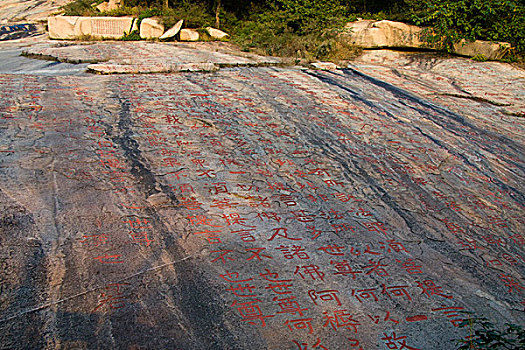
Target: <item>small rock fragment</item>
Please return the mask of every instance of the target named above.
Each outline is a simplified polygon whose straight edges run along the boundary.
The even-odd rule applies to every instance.
[[[147,200],[150,205],[154,207],[168,204],[170,202],[169,198],[164,194],[165,193],[159,192],[148,197]]]
[[[335,70],[339,67],[337,65],[331,62],[316,62],[311,64],[314,68],[322,70]]]

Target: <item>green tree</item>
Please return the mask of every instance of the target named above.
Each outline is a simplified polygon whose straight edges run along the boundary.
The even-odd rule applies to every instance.
[[[525,7],[524,0],[404,0],[412,9],[412,18],[416,24],[431,26],[433,31],[429,31],[428,40],[446,50],[451,51],[454,43],[462,39],[473,41],[477,39],[510,42],[519,54],[525,52]]]

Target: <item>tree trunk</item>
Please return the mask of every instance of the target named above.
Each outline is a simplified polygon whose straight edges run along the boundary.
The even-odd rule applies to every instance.
[[[220,14],[221,0],[217,0],[217,3],[215,17],[215,25],[217,29],[220,29]]]
[[[169,0],[165,0],[164,5],[164,10],[168,10],[169,6]]]

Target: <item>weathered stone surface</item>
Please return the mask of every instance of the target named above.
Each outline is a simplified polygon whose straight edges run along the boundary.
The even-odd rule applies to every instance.
[[[177,35],[180,31],[182,27],[184,20],[180,20],[171,28],[164,33],[160,38],[158,38],[163,40],[172,38]]]
[[[351,44],[365,48],[433,48],[427,43],[421,39],[423,28],[417,26],[404,24],[404,23],[385,20],[380,21],[368,20],[362,20],[348,23],[343,34]],[[477,40],[474,42],[467,42],[464,40],[454,45],[454,53],[460,55],[470,57],[481,55],[490,60],[496,60],[502,58],[508,51],[510,47],[510,43],[495,43],[487,41]]]
[[[98,38],[111,38],[115,39],[123,36],[131,31],[136,29],[135,19],[131,17],[89,17],[67,16],[53,16],[48,18],[48,25],[49,35],[51,39],[73,39],[84,36],[92,36]]]
[[[229,38],[229,34],[225,32],[215,28],[211,27],[207,27],[206,30],[212,39],[219,40],[223,40]]]
[[[193,29],[181,29],[180,32],[180,40],[183,41],[198,41],[200,36],[197,30]]]
[[[104,2],[100,3],[100,4],[96,6],[96,9],[101,12],[105,12],[108,11],[109,5],[109,3],[107,2]]]
[[[73,39],[80,35],[80,25],[78,25],[78,29],[76,29],[77,23],[80,17],[70,16],[52,16],[48,18],[48,27],[49,35],[51,39]]]
[[[454,52],[459,55],[470,57],[481,56],[489,60],[497,60],[503,58],[508,52],[511,46],[509,43],[499,42],[493,42],[487,41],[477,40],[473,42],[468,42],[463,40],[458,43],[454,45]]]
[[[438,56],[429,54],[414,54],[403,53],[387,50],[372,50],[366,52],[356,60],[359,70],[378,79],[400,87],[422,96],[426,99],[446,105],[457,113],[464,113],[463,109],[479,108],[479,113],[488,119],[493,119],[488,110],[496,109],[503,115],[518,115],[525,110],[525,72],[521,69],[508,64],[493,62],[474,62],[465,58],[443,59]],[[465,101],[471,101],[469,106],[464,105]]]
[[[330,62],[315,62],[311,64],[314,68],[322,70],[335,70],[339,67],[334,63]]]
[[[60,7],[72,1],[73,0],[55,0],[51,1],[33,0],[2,0],[0,3],[0,24],[26,23],[45,22],[47,18],[59,11]]]
[[[0,25],[0,41],[7,40],[11,40],[18,39],[35,35],[39,34],[38,28],[34,24],[24,23],[26,24],[4,25]]]
[[[104,2],[98,5],[97,4],[97,9],[101,12],[111,11],[115,10],[119,8],[121,4],[121,1],[119,0],[109,0],[109,2]]]
[[[211,72],[219,70],[219,66],[212,63],[202,63],[198,62],[192,63],[165,63],[159,62],[155,64],[146,63],[142,64],[138,63],[132,64],[115,64],[109,63],[91,64],[87,67],[90,72],[102,74],[127,74],[164,73],[187,72]]]
[[[140,37],[144,39],[154,39],[158,38],[162,36],[164,32],[164,25],[159,22],[159,19],[155,18],[146,18],[141,21],[140,28]]]
[[[502,107],[483,100],[451,96],[448,91],[479,96],[524,106],[523,72],[508,65],[419,55],[375,56],[368,54],[349,68],[333,71],[269,67],[237,67],[209,73],[59,76],[0,74],[0,345],[8,349],[106,348],[125,349],[401,349],[453,349],[453,340],[469,336],[469,330],[457,327],[467,310],[501,325],[505,322],[524,324],[524,221],[525,119],[506,115]],[[106,42],[59,52],[65,55],[82,52],[93,57],[149,56],[156,51],[162,56],[181,48],[218,59],[213,52],[219,43],[166,44],[146,43],[134,47]],[[15,44],[1,42],[0,58],[4,52]]]
[[[92,71],[105,74],[116,73],[136,73],[169,72],[185,71],[192,67],[197,70],[215,70],[221,66],[242,66],[275,65],[281,62],[280,58],[266,57],[241,52],[233,46],[226,43],[208,42],[198,43],[184,43],[123,42],[113,43],[96,42],[90,45],[82,44],[77,44],[65,46],[41,45],[32,49],[28,49],[23,52],[29,56],[52,58],[62,62],[85,63],[98,63],[89,66]]]
[[[370,20],[360,20],[362,21],[351,22],[346,25],[344,36],[348,38],[349,42],[354,45],[366,48],[383,48],[387,47],[408,48],[419,48],[424,44],[420,39],[422,28],[413,25],[409,25],[399,22],[384,20],[380,21]]]

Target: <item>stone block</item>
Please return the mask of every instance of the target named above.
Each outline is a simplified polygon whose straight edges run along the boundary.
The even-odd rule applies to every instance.
[[[157,18],[147,18],[141,21],[140,28],[140,37],[144,39],[153,39],[158,38],[162,36],[164,32],[164,25],[161,24]]]
[[[227,39],[229,36],[229,34],[218,29],[211,27],[207,27],[206,30],[212,39],[220,40]]]
[[[168,39],[173,37],[179,33],[182,27],[184,21],[182,20],[180,20],[171,28],[164,33],[159,39],[164,39],[162,40]]]
[[[92,36],[98,38],[118,39],[131,31],[136,29],[135,19],[131,17],[88,17],[66,16],[55,16],[48,18],[48,26],[49,34],[51,39],[74,39],[83,36]]]
[[[80,17],[76,16],[53,16],[48,18],[48,27],[49,35],[51,39],[73,39],[77,37],[75,30],[76,25]]]
[[[180,40],[183,41],[198,41],[200,36],[199,35],[198,31],[194,29],[182,29],[180,32]]]

